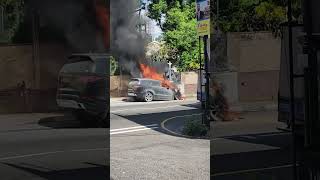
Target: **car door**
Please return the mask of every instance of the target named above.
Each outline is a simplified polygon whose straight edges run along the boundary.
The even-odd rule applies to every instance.
[[[173,91],[170,89],[165,87],[161,87],[162,96],[162,100],[172,100],[173,98]]]
[[[160,82],[151,80],[149,81],[148,82],[148,83],[150,87],[151,91],[152,90],[154,94],[154,100],[161,100],[162,96],[161,93],[161,89],[159,88],[160,86]]]
[[[159,81],[154,81],[153,84],[153,88],[156,89],[157,93],[157,99],[160,100],[166,100],[170,99],[169,97],[170,95],[169,90],[166,88],[161,86],[161,82]]]

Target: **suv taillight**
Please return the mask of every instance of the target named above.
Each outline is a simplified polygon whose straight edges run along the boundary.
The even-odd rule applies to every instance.
[[[141,92],[143,89],[143,87],[141,86],[135,86],[134,85],[133,90],[137,92]]]

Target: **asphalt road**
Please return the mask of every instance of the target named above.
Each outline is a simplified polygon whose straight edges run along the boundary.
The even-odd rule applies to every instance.
[[[211,155],[211,177],[215,180],[272,180],[291,180],[293,171],[292,164],[292,143],[291,134],[278,130],[278,127],[283,127],[282,123],[277,122],[277,112],[271,111],[263,111],[261,112],[256,112],[244,113],[240,115],[241,119],[237,121],[229,122],[219,122],[212,124]]]
[[[22,179],[43,180],[98,179],[108,179],[109,169],[107,162],[109,158],[109,129],[95,128],[89,128],[81,127],[80,124],[71,117],[60,114],[15,114],[11,115],[0,115],[0,180],[18,180]]]
[[[210,141],[201,139],[191,139],[179,137],[170,134],[162,129],[161,122],[169,118],[191,114],[195,114],[199,113],[198,105],[195,105],[196,101],[174,101],[170,102],[153,102],[149,103],[131,102],[113,102],[111,106],[111,119],[110,123],[111,131],[110,139],[111,147],[110,151],[111,159],[111,178],[115,180],[142,180],[146,179],[177,180],[206,180],[210,179]]]

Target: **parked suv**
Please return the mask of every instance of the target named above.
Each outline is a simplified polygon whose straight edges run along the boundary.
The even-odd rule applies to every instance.
[[[151,79],[135,78],[129,82],[128,89],[128,97],[133,97],[135,100],[142,101],[150,102],[154,100],[173,100],[175,99],[175,95],[173,91],[171,89],[164,87],[161,86],[161,81]]]
[[[109,61],[111,56],[107,54],[74,54],[68,58],[69,60],[62,68],[59,74],[58,90],[56,98],[58,106],[64,110],[72,112],[78,120],[87,125],[96,123],[105,127],[109,125],[109,109],[110,105],[109,96]]]

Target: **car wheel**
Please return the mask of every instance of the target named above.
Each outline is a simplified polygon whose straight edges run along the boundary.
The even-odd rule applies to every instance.
[[[146,102],[150,102],[153,101],[153,94],[152,93],[148,91],[149,92],[146,92],[144,99]]]

